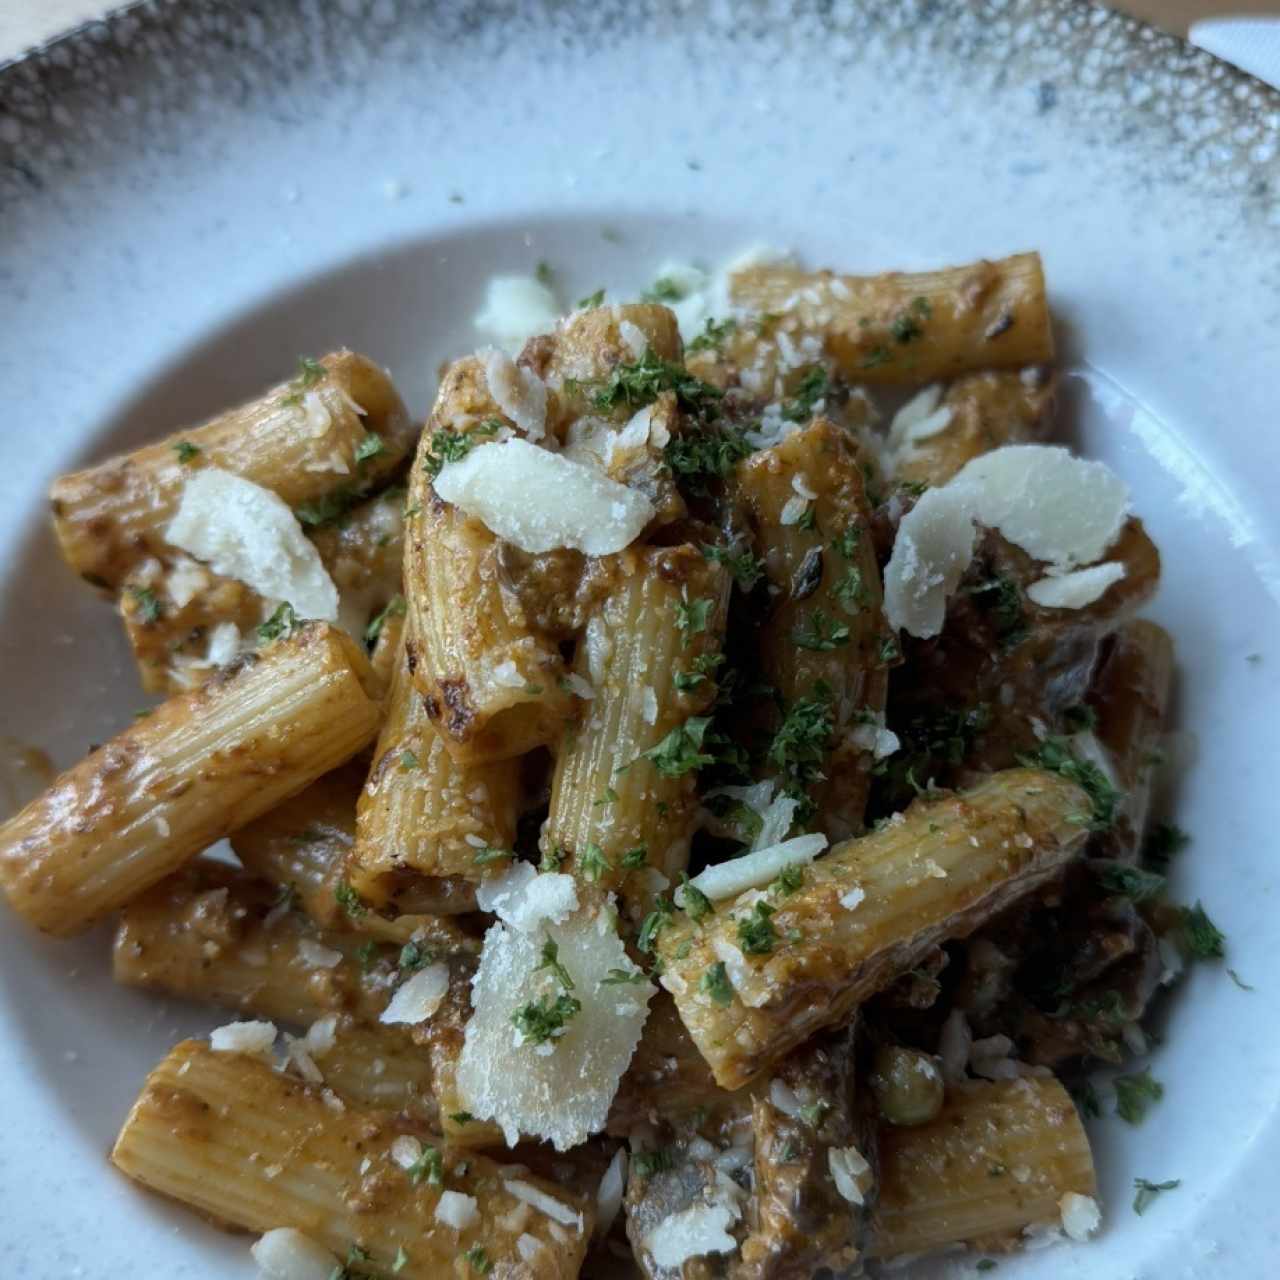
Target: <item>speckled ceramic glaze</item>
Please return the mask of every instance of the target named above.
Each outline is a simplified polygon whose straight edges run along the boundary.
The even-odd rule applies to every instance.
[[[1280,965],[1276,949],[1276,761],[1280,756],[1280,520],[1274,495],[1280,472],[1280,96],[1199,52],[1102,10],[1064,0],[843,0],[821,4],[414,3],[404,0],[145,3],[0,71],[0,669],[5,732],[48,749],[63,764],[126,721],[141,700],[118,622],[59,562],[45,518],[45,487],[56,472],[201,417],[257,389],[307,353],[344,342],[387,363],[416,410],[427,406],[438,360],[466,346],[486,276],[551,261],[570,300],[599,286],[639,287],[668,255],[714,262],[761,239],[849,269],[948,263],[1035,246],[1043,252],[1070,376],[1066,410],[1073,441],[1121,471],[1165,556],[1164,585],[1152,611],[1179,642],[1178,733],[1166,800],[1195,841],[1174,872],[1177,893],[1202,900],[1229,935],[1229,965],[1256,990],[1239,990],[1219,967],[1201,967],[1167,1004],[1153,1066],[1167,1093],[1140,1130],[1111,1117],[1092,1123],[1107,1227],[1098,1242],[1000,1262],[999,1276],[1106,1278],[1265,1277],[1280,1271],[1275,1205],[1280,1154]],[[179,1035],[211,1026],[212,1015],[112,988],[106,931],[67,945],[35,938],[5,913],[1,986],[0,1271],[24,1279],[251,1275],[246,1247],[125,1185],[104,1155],[147,1069]],[[1130,1208],[1134,1177],[1183,1180],[1138,1219]],[[941,1270],[973,1275],[973,1263],[949,1260]]]

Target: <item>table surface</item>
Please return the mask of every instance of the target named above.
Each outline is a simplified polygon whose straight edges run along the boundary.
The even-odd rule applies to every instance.
[[[77,24],[97,16],[110,6],[110,0],[0,0],[0,62]],[[1136,14],[1168,30],[1184,35],[1192,22],[1204,18],[1266,14],[1280,17],[1280,0],[1113,0],[1114,7]]]

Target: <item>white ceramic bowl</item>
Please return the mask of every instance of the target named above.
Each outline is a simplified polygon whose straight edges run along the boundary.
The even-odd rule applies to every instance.
[[[1152,612],[1178,640],[1178,763],[1168,801],[1195,840],[1173,873],[1177,892],[1203,901],[1229,935],[1229,964],[1256,990],[1240,991],[1219,966],[1202,966],[1169,1003],[1153,1066],[1167,1093],[1140,1130],[1110,1118],[1092,1125],[1108,1226],[1098,1242],[1001,1263],[999,1275],[1106,1277],[1271,1276],[1280,1264],[1275,1205],[1280,1154],[1280,963],[1273,945],[1277,869],[1273,764],[1280,756],[1280,515],[1280,390],[1280,96],[1169,38],[1071,0],[838,0],[835,4],[485,3],[154,0],[0,72],[0,667],[5,732],[45,748],[63,765],[124,723],[141,700],[118,622],[59,562],[45,516],[45,487],[57,472],[197,419],[261,387],[302,354],[345,343],[387,362],[416,411],[426,409],[438,360],[475,343],[469,324],[489,274],[552,263],[570,300],[601,285],[639,288],[667,255],[717,262],[755,240],[800,250],[813,262],[853,269],[950,263],[1036,246],[1042,251],[1072,379],[1068,410],[1078,444],[1120,470],[1164,555],[1164,583]],[[0,1269],[13,1278],[250,1275],[246,1247],[125,1184],[104,1155],[146,1071],[179,1035],[211,1026],[216,1016],[112,986],[105,930],[70,944],[43,940],[5,914],[0,1042]],[[1183,1180],[1139,1219],[1130,1210],[1133,1177]]]

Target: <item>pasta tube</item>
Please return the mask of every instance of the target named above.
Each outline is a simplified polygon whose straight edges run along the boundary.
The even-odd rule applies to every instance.
[[[165,531],[177,508],[187,475],[205,466],[228,470],[276,492],[307,523],[320,523],[350,508],[353,498],[396,469],[413,445],[417,433],[392,383],[381,369],[365,357],[340,350],[317,361],[303,361],[299,376],[205,423],[129,454],[59,478],[50,492],[55,528],[64,557],[74,570],[95,585],[116,589],[139,561],[166,550]]]
[[[877,726],[883,723],[886,664],[897,660],[897,645],[883,618],[881,580],[870,530],[870,513],[858,458],[847,434],[822,417],[772,447],[738,464],[739,487],[769,579],[782,592],[762,630],[761,663],[763,678],[777,689],[790,720],[806,714],[823,721],[805,754],[789,749],[785,719],[770,751],[770,762],[786,789],[806,797],[818,827],[835,841],[861,831]]]
[[[703,717],[715,695],[713,658],[720,652],[731,584],[725,569],[688,545],[672,548],[649,548],[624,555],[624,571],[615,588],[589,619],[575,656],[574,675],[591,692],[582,723],[569,732],[557,756],[548,817],[540,839],[544,858],[567,861],[566,870],[603,889],[619,889],[637,904],[654,895],[653,871],[666,879],[655,886],[660,893],[686,865],[696,806],[696,755],[706,725]]]
[[[77,933],[169,874],[208,845],[261,814],[353,755],[371,740],[381,715],[366,658],[346,635],[322,624],[309,624],[211,685],[170,699],[64,774],[43,794],[0,829],[0,881],[14,909],[44,931],[64,936]]]
[[[407,658],[414,631],[408,626],[392,677],[385,720],[379,737],[373,764],[358,803],[355,840],[344,869],[353,888],[366,900],[382,906],[393,894],[398,873],[409,871],[426,877],[452,877],[475,881],[507,867],[514,842],[520,785],[519,762],[514,758],[481,765],[456,762],[429,717],[411,678]]]
[[[322,931],[292,907],[290,896],[222,864],[199,860],[126,906],[122,912],[113,950],[113,974],[123,984],[216,1004],[258,1017],[304,1026],[328,1014],[349,1014],[368,1023],[376,1022],[391,997],[402,948],[345,930]],[[418,960],[476,950],[477,943],[444,919],[420,921],[413,945]]]
[[[1029,1226],[1059,1226],[1071,1202],[1064,1197],[1094,1197],[1096,1190],[1093,1161],[1087,1137],[1074,1104],[1057,1079],[1030,1077],[1011,1081],[975,1082],[950,1087],[941,1113],[927,1124],[905,1127],[886,1125],[880,1130],[880,1197],[874,1253],[884,1259],[930,1252],[963,1242],[981,1248],[1009,1248]]]
[[[946,483],[973,458],[1005,445],[1041,440],[1049,428],[1053,407],[1055,384],[1051,371],[1035,366],[1019,371],[979,372],[957,378],[944,392],[939,408],[950,413],[945,426],[922,439],[908,443],[899,457],[893,478],[900,483],[939,486]]]
[[[795,345],[810,336],[820,339],[821,352],[847,381],[876,384],[925,383],[979,370],[1019,368],[1052,363],[1054,348],[1040,256],[1034,252],[923,273],[893,272],[867,277],[808,272],[781,263],[748,267],[730,277],[730,296],[735,307],[767,318],[769,332],[787,334]]]
[[[152,1190],[181,1201],[218,1223],[257,1232],[292,1226],[343,1259],[356,1244],[371,1267],[414,1280],[466,1274],[468,1254],[501,1275],[552,1280],[576,1278],[590,1236],[593,1213],[585,1197],[470,1153],[456,1153],[435,1143],[428,1132],[406,1133],[402,1117],[332,1107],[321,1089],[276,1072],[264,1057],[215,1051],[201,1041],[179,1043],[150,1075],[115,1144],[110,1159],[124,1174]]]
[[[742,1086],[820,1028],[842,1024],[857,1004],[915,965],[939,942],[962,936],[1043,883],[1082,850],[1088,836],[1090,804],[1083,790],[1060,776],[1033,770],[1008,770],[965,793],[925,793],[906,812],[872,834],[842,844],[805,871],[799,889],[752,890],[716,910],[698,926],[669,927],[660,934],[658,949],[664,968],[660,981],[674,996],[684,1022],[722,1088]]]

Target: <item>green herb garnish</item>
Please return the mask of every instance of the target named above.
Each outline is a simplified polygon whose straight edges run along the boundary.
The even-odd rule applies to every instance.
[[[740,918],[737,923],[737,936],[743,952],[748,955],[766,955],[772,952],[778,939],[777,931],[770,918],[776,909],[764,902],[757,902],[749,915]]]
[[[1151,1105],[1162,1098],[1164,1093],[1164,1086],[1151,1076],[1150,1069],[1146,1068],[1140,1073],[1117,1076],[1113,1082],[1116,1094],[1116,1114],[1130,1124],[1137,1125],[1141,1123]]]
[[[727,1007],[732,1003],[733,993],[724,962],[718,961],[709,967],[703,974],[699,982],[699,990],[710,997],[718,1006]]]
[[[554,1000],[547,996],[530,1002],[512,1014],[511,1020],[525,1041],[538,1046],[564,1034],[569,1021],[581,1011],[581,1002],[575,997],[560,993]]]
[[[1134,1212],[1141,1216],[1158,1194],[1179,1187],[1182,1180],[1176,1179],[1155,1183],[1143,1178],[1135,1178],[1134,1183],[1136,1193],[1133,1203]]]

